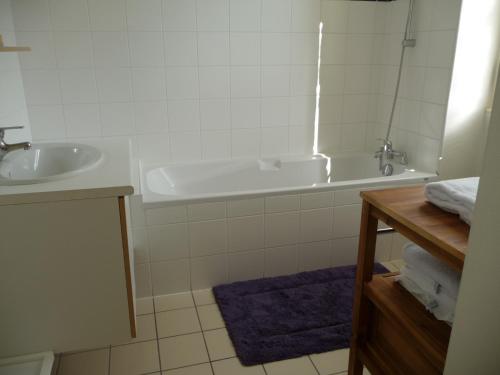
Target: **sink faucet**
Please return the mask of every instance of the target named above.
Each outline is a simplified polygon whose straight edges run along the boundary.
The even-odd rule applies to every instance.
[[[379,169],[384,176],[388,176],[392,175],[393,171],[393,165],[389,162],[384,163],[384,161],[388,161],[392,160],[396,157],[399,158],[399,163],[403,165],[408,165],[408,160],[406,152],[397,151],[392,148],[392,142],[387,139],[383,139],[379,138],[383,143],[379,150],[375,151],[374,158],[379,158]]]
[[[11,144],[7,144],[4,139],[6,130],[19,129],[25,128],[22,126],[13,126],[11,127],[0,127],[0,162],[9,152],[14,151],[20,149],[29,150],[32,146],[30,142],[26,142]]]

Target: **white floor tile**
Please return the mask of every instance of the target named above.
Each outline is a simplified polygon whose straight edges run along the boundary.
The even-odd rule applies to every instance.
[[[264,365],[267,375],[318,375],[313,365],[307,356],[303,357],[287,360],[269,363]]]
[[[159,361],[157,344],[156,340],[114,347],[111,348],[110,375],[136,375],[158,371],[159,371]]]
[[[396,266],[392,264],[393,263],[389,261],[387,262],[381,262],[381,264],[391,272],[397,272],[399,270]]]
[[[154,313],[153,298],[151,297],[146,297],[144,298],[140,298],[136,300],[136,314],[139,315],[152,314]]]
[[[211,361],[235,357],[236,355],[235,351],[226,329],[225,328],[204,332],[206,342]]]
[[[246,367],[241,365],[241,364],[237,358],[232,358],[223,360],[212,362],[213,369],[215,375],[265,375],[264,369],[262,365],[252,366]]]
[[[158,337],[161,338],[192,333],[201,331],[201,329],[195,307],[191,308],[174,310],[161,312],[156,314]]]
[[[185,335],[167,338],[159,340],[161,362],[163,369],[173,369],[208,362],[209,360],[202,334],[200,333],[194,333],[196,334]]]
[[[58,375],[86,375],[91,374],[100,375],[104,375],[108,374],[109,350],[107,347],[106,349],[96,350],[66,355],[63,355],[60,360]]]
[[[192,292],[196,305],[198,306],[210,304],[214,304],[215,303],[215,299],[211,288],[207,289],[196,290]]]
[[[163,371],[163,375],[213,375],[212,369],[209,363],[206,363],[198,365],[185,367],[178,369],[171,370],[164,372]]]
[[[194,302],[192,296],[190,292],[183,292],[185,293],[180,293],[158,296],[154,298],[155,307],[155,311],[158,312],[183,308],[194,307]]]
[[[320,375],[327,375],[336,373],[344,371],[347,371],[348,367],[349,355],[349,349],[343,349],[319,354],[310,355],[310,357],[318,371],[319,371]]]
[[[152,340],[156,340],[156,332],[155,317],[152,313],[148,315],[140,315],[136,317],[136,338],[126,341],[117,343],[114,345],[120,345]]]
[[[202,328],[204,330],[209,330],[221,328],[225,327],[225,323],[220,312],[217,304],[207,305],[199,306],[197,309]]]

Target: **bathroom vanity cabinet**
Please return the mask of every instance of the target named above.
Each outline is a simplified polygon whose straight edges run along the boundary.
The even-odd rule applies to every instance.
[[[133,257],[129,234],[128,196],[133,193],[130,164],[130,146],[127,142],[110,140],[96,142],[91,145],[100,155],[99,162],[79,173],[36,183],[14,184],[0,180],[0,358],[46,351],[65,352],[95,348],[128,341],[135,333]],[[63,145],[74,153],[81,149],[91,149],[84,145]]]
[[[132,256],[129,252],[125,206],[125,198],[121,196],[87,199],[83,199],[0,206],[0,357],[50,350],[59,352],[98,347],[125,341],[135,334],[135,316],[133,299]]]

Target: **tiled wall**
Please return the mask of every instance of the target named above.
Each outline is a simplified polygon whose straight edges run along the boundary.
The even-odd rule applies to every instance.
[[[9,142],[17,142],[31,140],[30,128],[23,86],[20,67],[17,53],[8,53],[2,52],[0,55],[0,127],[13,126],[25,126],[24,130],[11,130],[6,133],[6,140]],[[12,46],[17,46],[14,28],[12,10],[9,1],[0,1],[0,35],[2,35],[5,45]]]
[[[326,151],[364,150],[371,152],[380,147],[376,138],[385,136],[394,95],[404,29],[408,10],[409,0],[390,2],[347,2],[339,0],[322,0],[322,15],[325,32],[322,45],[322,57],[327,60],[321,65],[323,107],[330,107],[331,112],[320,111],[320,149]],[[461,0],[416,0],[414,15],[417,45],[407,50],[391,137],[396,147],[407,152],[411,162],[418,168],[428,171],[436,171],[443,135],[461,4]],[[344,51],[344,59],[334,59],[335,51]]]
[[[135,245],[136,279],[138,296],[160,295],[192,289],[206,288],[222,283],[288,274],[304,271],[356,263],[360,214],[361,208],[358,190],[347,190],[247,199],[164,207],[142,210],[141,199],[131,199],[133,233]],[[401,240],[390,234],[380,236],[378,243],[377,260],[382,261],[400,258]]]
[[[206,159],[311,152],[315,93],[320,0],[14,0],[13,5],[16,34],[20,43],[32,46],[33,53],[20,55],[27,101],[35,140],[73,139],[115,136],[131,136],[138,156],[148,160],[171,160]]]

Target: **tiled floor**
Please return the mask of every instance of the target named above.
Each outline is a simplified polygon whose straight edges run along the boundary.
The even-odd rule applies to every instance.
[[[138,337],[128,342],[115,344],[102,348],[78,353],[62,354],[57,362],[56,375],[203,375],[346,375],[347,371],[349,350],[345,349],[250,367],[243,367],[237,358],[220,313],[210,289],[137,300],[137,325]],[[383,263],[391,272],[400,269],[401,261]]]

